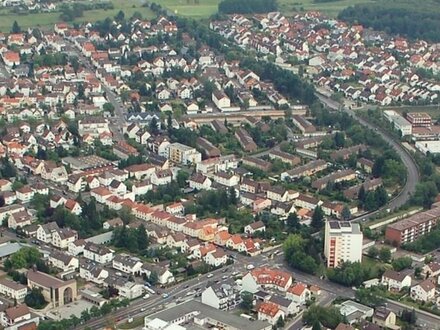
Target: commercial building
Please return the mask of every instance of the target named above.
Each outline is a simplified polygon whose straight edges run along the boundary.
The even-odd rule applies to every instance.
[[[424,112],[411,112],[406,114],[407,119],[411,124],[414,127],[430,127],[432,124],[432,119],[430,115],[428,113]]]
[[[208,328],[218,328],[226,330],[240,330],[244,329],[263,330],[268,330],[272,329],[272,325],[265,321],[256,320],[252,321],[246,318],[238,316],[238,315],[217,309],[194,300],[191,300],[170,308],[161,311],[145,317],[144,322],[144,329],[171,329],[166,327],[174,326],[172,329],[185,329]]]
[[[362,255],[362,248],[363,236],[359,224],[339,221],[327,221],[325,227],[325,237],[324,254],[327,259],[327,267],[338,267],[341,262],[345,261],[354,262],[361,261]]]
[[[388,111],[384,111],[384,115],[387,120],[392,123],[393,123],[395,129],[400,130],[402,136],[411,135],[412,135],[412,125],[411,123],[396,112],[392,110],[386,110]]]
[[[392,224],[388,225],[385,234],[385,239],[391,243],[399,246],[399,245],[412,242],[421,236],[425,235],[431,231],[437,223],[440,216],[440,208],[433,208],[433,209],[418,213]]]
[[[415,146],[419,151],[426,155],[429,153],[430,154],[436,154],[440,153],[440,141],[436,140],[432,141],[416,141]]]

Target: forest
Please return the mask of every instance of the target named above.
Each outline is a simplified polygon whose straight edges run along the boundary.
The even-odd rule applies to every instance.
[[[440,0],[425,0],[421,6],[418,0],[399,0],[393,1],[383,0],[377,2],[365,4],[360,4],[346,8],[339,15],[339,19],[353,23],[358,23],[366,27],[370,27],[376,30],[384,31],[388,33],[401,35],[413,39],[422,39],[432,42],[440,42]]]
[[[218,8],[220,13],[229,14],[238,13],[238,14],[261,13],[265,13],[269,12],[276,11],[278,7],[275,0],[224,0],[220,2]]]

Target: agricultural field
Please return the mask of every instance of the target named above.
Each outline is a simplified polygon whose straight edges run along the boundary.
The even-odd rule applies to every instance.
[[[156,0],[155,2],[168,9],[172,12],[178,15],[199,19],[207,18],[217,12],[219,0]]]
[[[2,9],[0,12],[0,32],[9,32],[14,21],[17,21],[20,26],[24,29],[30,27],[48,27],[59,21],[60,12],[40,13],[36,13],[25,15],[12,13],[7,9]],[[81,17],[76,19],[75,22],[79,23],[84,22],[92,22],[105,19],[107,17],[113,17],[121,10],[125,12],[126,17],[130,17],[133,13],[137,11],[141,13],[143,17],[148,18],[154,17],[154,15],[150,9],[142,6],[142,2],[138,0],[112,0],[114,7],[114,9],[108,10],[101,9],[84,11],[84,15]]]
[[[332,17],[336,17],[340,11],[349,6],[374,2],[370,0],[339,0],[327,2],[315,3],[314,0],[278,0],[279,10],[284,13],[291,13],[297,11],[313,11],[311,10],[321,11]]]
[[[290,14],[296,11],[305,10],[320,10],[333,17],[336,17],[341,10],[351,5],[373,2],[369,0],[339,0],[332,2],[314,3],[314,0],[278,0],[279,7],[280,11],[286,14]],[[220,0],[156,0],[157,3],[167,8],[178,15],[195,18],[206,18],[213,14],[217,11],[217,7]]]

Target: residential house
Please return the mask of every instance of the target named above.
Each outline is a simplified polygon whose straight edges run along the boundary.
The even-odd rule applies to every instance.
[[[307,286],[301,283],[298,283],[292,286],[287,290],[286,297],[287,298],[291,300],[300,305],[305,305],[308,300],[310,299],[311,295],[310,291],[307,287]]]
[[[100,265],[93,262],[85,261],[86,262],[81,262],[79,270],[79,274],[81,278],[85,279],[86,281],[95,283],[96,284],[101,285],[105,282],[104,281],[109,275],[108,271]]]
[[[18,301],[22,301],[25,297],[27,294],[27,290],[28,292],[27,286],[21,284],[16,282],[11,281],[5,278],[4,278],[0,280],[0,294],[1,294],[11,299],[14,299]]]
[[[113,251],[103,245],[98,245],[91,242],[87,242],[84,247],[84,257],[91,260],[102,264],[105,263],[111,262],[113,258]]]
[[[48,260],[50,264],[51,265],[56,268],[60,269],[65,272],[66,271],[72,271],[78,269],[79,265],[79,261],[77,257],[72,256],[60,251],[53,250],[50,254]]]
[[[285,313],[275,304],[267,302],[262,302],[257,308],[258,316],[258,320],[264,321],[268,321],[270,324],[274,325],[278,322],[279,318],[285,318]]]
[[[393,329],[396,325],[396,314],[390,310],[385,307],[378,306],[375,310],[372,319],[372,323],[386,329]]]
[[[390,290],[396,291],[400,291],[405,287],[410,287],[411,285],[411,276],[405,273],[401,272],[397,272],[393,270],[386,270],[382,276],[382,281],[381,279],[382,284],[387,286],[389,291]]]
[[[139,274],[143,264],[140,260],[140,259],[127,255],[123,254],[117,254],[112,261],[112,266],[116,269],[125,273],[131,274],[134,275]]]
[[[436,287],[432,279],[429,278],[424,280],[416,285],[412,286],[410,290],[410,296],[413,300],[425,302],[425,303],[430,301],[434,299],[436,294]]]
[[[208,287],[202,292],[201,297],[201,302],[204,304],[220,310],[231,310],[236,308],[241,302],[241,295],[239,291],[235,286],[235,283],[232,281],[226,281],[228,282],[218,283],[214,284]]]
[[[256,221],[244,227],[244,232],[247,234],[252,235],[258,232],[264,232],[266,229],[265,224],[261,221]]]

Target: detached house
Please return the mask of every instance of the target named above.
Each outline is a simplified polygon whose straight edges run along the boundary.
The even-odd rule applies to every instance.
[[[261,221],[256,221],[258,222],[254,222],[244,227],[244,233],[252,235],[258,232],[264,232],[266,229],[265,224]]]
[[[410,287],[411,285],[411,277],[407,274],[399,272],[397,272],[393,270],[387,270],[382,276],[382,284],[386,285],[389,289],[387,290],[400,291],[405,287]]]
[[[291,300],[300,305],[304,305],[310,299],[311,295],[310,291],[307,287],[307,286],[301,283],[298,283],[288,289],[285,297]]]
[[[285,314],[277,305],[269,302],[264,302],[259,305],[257,309],[258,313],[258,320],[264,321],[268,321],[270,324],[274,325],[278,322],[279,318],[283,318],[284,319],[286,315]]]
[[[134,275],[139,274],[140,271],[143,265],[143,264],[140,260],[140,259],[127,255],[123,254],[119,254],[114,257],[112,264],[113,268],[122,271],[122,272]]]
[[[31,225],[32,221],[32,216],[28,213],[26,211],[22,211],[20,212],[14,213],[9,216],[8,221],[8,228],[16,230],[18,227],[22,228],[28,225]]]
[[[84,257],[91,260],[102,264],[105,263],[112,261],[113,257],[113,251],[103,245],[98,245],[91,242],[87,242],[84,247]]]
[[[435,297],[436,292],[435,287],[433,280],[428,278],[429,279],[427,279],[412,287],[411,286],[410,295],[412,299],[418,301],[427,302],[433,300]]]

